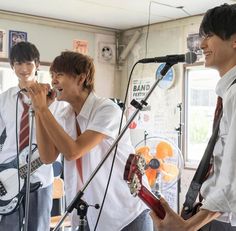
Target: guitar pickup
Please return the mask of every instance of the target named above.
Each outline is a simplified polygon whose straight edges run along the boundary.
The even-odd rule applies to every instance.
[[[0,196],[3,196],[7,194],[7,192],[4,186],[0,180]]]

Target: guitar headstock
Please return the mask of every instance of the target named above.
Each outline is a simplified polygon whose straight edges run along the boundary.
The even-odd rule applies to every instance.
[[[131,194],[135,196],[138,195],[140,188],[141,190],[142,182],[142,176],[145,172],[145,167],[146,163],[144,158],[142,156],[134,154],[130,154],[125,166],[124,177],[123,177],[125,181],[127,181],[128,184],[130,189]]]
[[[142,184],[142,176],[143,176],[145,172],[146,162],[144,158],[140,155],[134,154],[130,154],[127,160],[125,167],[123,179],[128,183],[130,190],[130,191],[133,196],[137,196],[137,195],[143,200],[145,204],[149,207],[162,219],[165,217],[165,213],[164,209],[160,203],[159,199],[150,191]]]

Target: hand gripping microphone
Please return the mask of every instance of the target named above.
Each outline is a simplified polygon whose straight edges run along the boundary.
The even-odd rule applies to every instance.
[[[47,95],[47,97],[51,97],[52,93],[53,93],[54,89],[49,89]],[[27,92],[27,89],[23,88],[18,92]]]
[[[196,53],[192,52],[187,52],[186,54],[174,55],[170,55],[159,57],[149,58],[145,58],[138,61],[138,63],[171,63],[186,62],[188,64],[192,64],[197,61],[197,57]]]

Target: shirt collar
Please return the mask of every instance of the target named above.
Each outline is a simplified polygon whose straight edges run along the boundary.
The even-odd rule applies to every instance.
[[[224,74],[218,82],[216,86],[216,94],[221,97],[223,98],[224,95],[227,90],[230,86],[230,85],[234,80],[236,76],[236,66],[233,67],[233,68],[229,70],[226,74]]]
[[[22,101],[23,100],[24,103],[29,104],[31,103],[31,101],[29,97],[25,94],[24,94],[23,90],[21,93],[20,92],[22,89],[19,88],[19,86],[16,86],[13,90],[12,95],[17,97],[17,94],[21,94],[20,97]]]
[[[13,88],[12,93],[15,97],[21,89],[20,90],[19,86],[17,86]]]
[[[81,116],[87,119],[88,119],[90,115],[92,110],[97,97],[96,96],[94,92],[91,92],[88,96],[79,114],[79,116]]]

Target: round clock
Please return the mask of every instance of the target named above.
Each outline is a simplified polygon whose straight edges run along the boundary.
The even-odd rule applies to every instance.
[[[168,89],[173,85],[175,78],[175,74],[174,69],[175,68],[171,67],[166,74],[158,84],[158,86],[162,89]],[[165,63],[163,63],[159,65],[156,71],[156,78],[159,79],[161,78],[161,74],[160,73],[163,68],[165,65]]]

